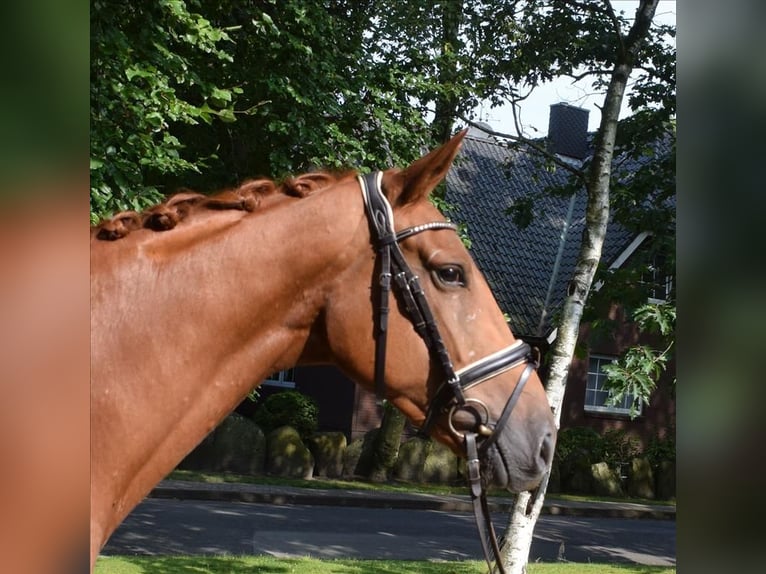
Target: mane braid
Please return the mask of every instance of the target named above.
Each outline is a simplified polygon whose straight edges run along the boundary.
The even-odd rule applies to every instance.
[[[192,207],[207,199],[203,194],[184,189],[175,194],[163,203],[147,210],[145,214],[144,227],[158,231],[162,231],[172,229],[181,221],[187,217]]]
[[[354,171],[336,172],[314,172],[305,174],[284,180],[282,185],[283,191],[286,195],[302,198],[354,175]]]
[[[133,211],[122,211],[103,221],[91,229],[91,236],[99,240],[113,241],[124,237],[134,230],[143,228],[155,231],[167,231],[174,228],[181,222],[200,210],[238,210],[253,213],[266,200],[279,195],[296,198],[302,198],[354,175],[352,171],[335,173],[327,172],[314,172],[287,179],[279,186],[272,180],[263,178],[247,180],[237,187],[221,190],[212,195],[207,195],[186,188],[182,188],[162,202],[140,213]]]

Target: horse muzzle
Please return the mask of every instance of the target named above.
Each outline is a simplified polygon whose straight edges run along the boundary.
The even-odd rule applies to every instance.
[[[514,344],[455,372],[460,385],[462,399],[450,401],[448,419],[449,431],[468,447],[468,437],[472,434],[477,446],[475,456],[481,463],[482,482],[517,492],[534,489],[551,466],[556,436],[555,424],[546,400],[542,394],[537,400],[531,395],[519,406],[520,400],[528,381],[537,379],[535,372],[537,365],[529,345],[517,340]],[[499,416],[493,417],[492,411],[482,399],[467,394],[471,389],[500,375],[513,376],[512,370],[524,366]],[[469,461],[473,453],[467,451]]]
[[[498,437],[494,442],[485,449],[483,444],[479,447],[482,466],[482,476],[487,485],[515,492],[530,491],[536,488],[550,468],[553,456],[556,439],[555,427],[535,428],[523,428],[518,431],[512,424],[504,429],[495,431]]]

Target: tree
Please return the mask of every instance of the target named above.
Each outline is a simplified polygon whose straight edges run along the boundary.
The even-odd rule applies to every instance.
[[[641,0],[634,21],[627,31],[625,18],[617,15],[610,2],[559,2],[549,6],[527,1],[519,25],[531,42],[518,48],[519,59],[509,71],[512,76],[531,85],[552,73],[583,75],[582,69],[596,77],[593,85],[606,89],[600,125],[593,143],[593,155],[582,172],[573,174],[582,180],[588,195],[586,222],[577,263],[569,287],[551,356],[547,392],[555,417],[559,421],[568,372],[574,353],[582,317],[598,266],[610,213],[610,191],[613,181],[612,167],[617,143],[619,113],[629,79],[637,66],[643,66],[653,78],[630,103],[636,107],[658,99],[667,106],[652,118],[652,124],[664,127],[656,118],[666,113],[669,122],[676,110],[669,96],[674,91],[674,75],[671,88],[652,93],[648,87],[662,84],[669,59],[666,52],[646,42],[652,35],[651,26],[658,0]],[[535,524],[541,510],[547,486],[546,476],[533,501],[531,493],[521,493],[517,498],[511,515],[502,558],[505,569],[512,574],[525,572]],[[519,135],[518,142],[535,145]],[[650,64],[656,64],[653,75]],[[625,145],[626,154],[632,151]],[[526,65],[528,71],[520,74]]]
[[[260,174],[277,178],[315,168],[367,168],[410,163],[432,139],[423,109],[413,104],[409,94],[426,89],[382,57],[382,40],[370,32],[381,8],[376,2],[339,0],[305,1],[164,0],[150,5],[127,5],[109,0],[95,0],[91,12],[91,219],[124,209],[142,209],[182,185],[214,190]]]
[[[179,0],[160,0],[155,3],[128,4],[111,0],[93,1],[91,12],[91,160],[91,219],[116,211],[128,209],[139,210],[161,199],[162,195],[154,181],[158,176],[200,171],[195,159],[182,156],[185,145],[171,131],[176,124],[210,124],[217,118],[229,121],[233,119],[232,103],[238,90],[234,87],[224,88],[212,83],[204,71],[220,62],[231,62],[231,56],[222,45],[228,43],[229,35],[199,14],[189,11],[185,3]]]
[[[185,139],[195,142],[202,155],[216,155],[204,179],[198,178],[204,185],[231,184],[243,178],[259,174],[278,178],[319,167],[327,168],[370,167],[413,160],[424,141],[417,127],[426,125],[414,109],[393,98],[390,89],[396,78],[371,58],[366,34],[371,16],[371,2],[285,0],[278,2],[233,2],[229,0],[206,0],[204,4],[217,25],[228,30],[234,43],[233,62],[217,70],[218,82],[237,84],[242,90],[237,106],[248,114],[236,114],[237,123],[214,126],[213,130],[193,128],[185,129]]]
[[[403,413],[394,407],[391,402],[386,401],[383,406],[383,414],[380,427],[376,431],[373,439],[362,453],[356,471],[373,482],[383,482],[387,481],[397,459],[403,431],[406,425],[406,419]]]
[[[610,393],[610,401],[614,404],[620,404],[625,396],[633,397],[629,415],[633,418],[638,415],[642,404],[648,404],[650,396],[655,390],[657,381],[664,372],[671,357],[674,344],[676,309],[674,304],[666,303],[646,303],[634,311],[633,318],[641,332],[660,336],[660,348],[644,344],[637,345],[629,349],[619,361],[604,367],[608,378],[605,387]]]

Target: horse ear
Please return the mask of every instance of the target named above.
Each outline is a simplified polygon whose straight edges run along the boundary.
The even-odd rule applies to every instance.
[[[392,205],[402,205],[414,202],[429,195],[438,184],[443,180],[452,164],[460,148],[462,141],[468,130],[464,129],[438,148],[425,155],[403,170],[384,173],[383,186],[387,196]]]

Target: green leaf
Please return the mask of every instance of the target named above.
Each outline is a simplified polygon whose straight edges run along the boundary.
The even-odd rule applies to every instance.
[[[125,75],[130,82],[136,77],[145,78],[149,78],[153,75],[151,71],[143,69],[137,66],[133,66],[125,70]]]

